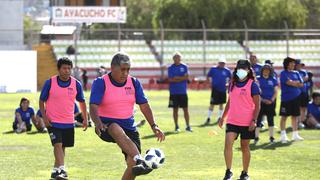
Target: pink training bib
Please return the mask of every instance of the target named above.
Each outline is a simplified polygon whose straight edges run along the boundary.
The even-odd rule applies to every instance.
[[[46,114],[51,121],[52,122],[56,123],[69,124],[74,123],[74,105],[76,97],[77,91],[76,86],[76,82],[75,78],[71,77],[71,82],[69,86],[67,87],[60,87],[58,84],[58,80],[57,76],[53,76],[52,78],[51,76],[51,87],[49,92],[49,96],[46,102]]]
[[[101,103],[98,110],[99,116],[117,119],[127,119],[133,116],[134,112],[134,105],[136,101],[135,92],[135,90],[131,76],[128,76],[127,80],[125,85],[121,87],[114,86],[111,82],[108,74],[107,74],[103,76],[103,77],[105,84],[105,90],[102,102]]]
[[[253,115],[255,107],[255,105],[253,99],[251,95],[251,87],[253,82],[250,78],[244,87],[238,87],[235,85],[232,90],[229,94],[229,108],[228,112],[227,123],[230,124],[240,126],[249,126],[251,122],[253,119]]]

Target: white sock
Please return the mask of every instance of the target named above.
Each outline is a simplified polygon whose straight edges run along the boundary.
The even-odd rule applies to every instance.
[[[219,108],[218,114],[218,118],[221,118],[223,114],[223,110],[220,110]]]
[[[53,172],[59,171],[59,168],[55,167],[52,169],[52,173]]]
[[[255,131],[255,137],[258,138],[259,137],[259,133],[261,128],[257,127]]]
[[[274,136],[274,127],[272,126],[273,127],[269,127],[269,136],[272,137]]]
[[[298,131],[293,131],[292,134],[293,138],[294,137],[298,136]]]
[[[141,155],[139,154],[135,155],[133,158],[133,160],[136,161],[139,159],[143,159]]]
[[[60,171],[61,170],[64,170],[65,172],[65,167],[66,166],[63,165],[59,166]]]
[[[213,112],[214,111],[209,109],[208,112],[208,118],[211,119],[211,117]]]
[[[281,131],[281,136],[285,136],[286,135],[286,131],[284,130]]]

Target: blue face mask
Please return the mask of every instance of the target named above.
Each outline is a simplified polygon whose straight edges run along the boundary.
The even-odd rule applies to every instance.
[[[236,74],[240,80],[243,80],[246,76],[247,78],[248,72],[247,71],[242,69],[238,69]]]

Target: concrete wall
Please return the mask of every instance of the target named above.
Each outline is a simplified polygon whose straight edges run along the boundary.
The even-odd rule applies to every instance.
[[[23,0],[1,0],[0,11],[0,50],[19,50],[24,49],[23,42]]]

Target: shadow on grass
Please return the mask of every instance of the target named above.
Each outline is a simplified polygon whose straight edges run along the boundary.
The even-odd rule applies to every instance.
[[[163,133],[165,134],[163,135],[167,136],[175,134],[180,134],[175,132],[176,131],[168,131]],[[144,136],[140,139],[146,139],[155,138],[155,135],[153,134],[151,135]]]
[[[250,144],[250,150],[253,151],[261,149],[264,150],[276,150],[278,148],[287,147],[291,145],[292,145],[292,141],[287,142],[289,143],[283,143],[279,142],[271,143],[267,142],[262,144],[254,145],[255,144]],[[240,151],[242,149],[239,147],[236,149]]]
[[[218,124],[218,122],[213,122],[215,123],[204,124],[196,125],[193,127],[198,127],[202,128],[205,127],[214,126]]]
[[[6,131],[1,134],[14,134],[16,132],[12,130],[8,131]]]

